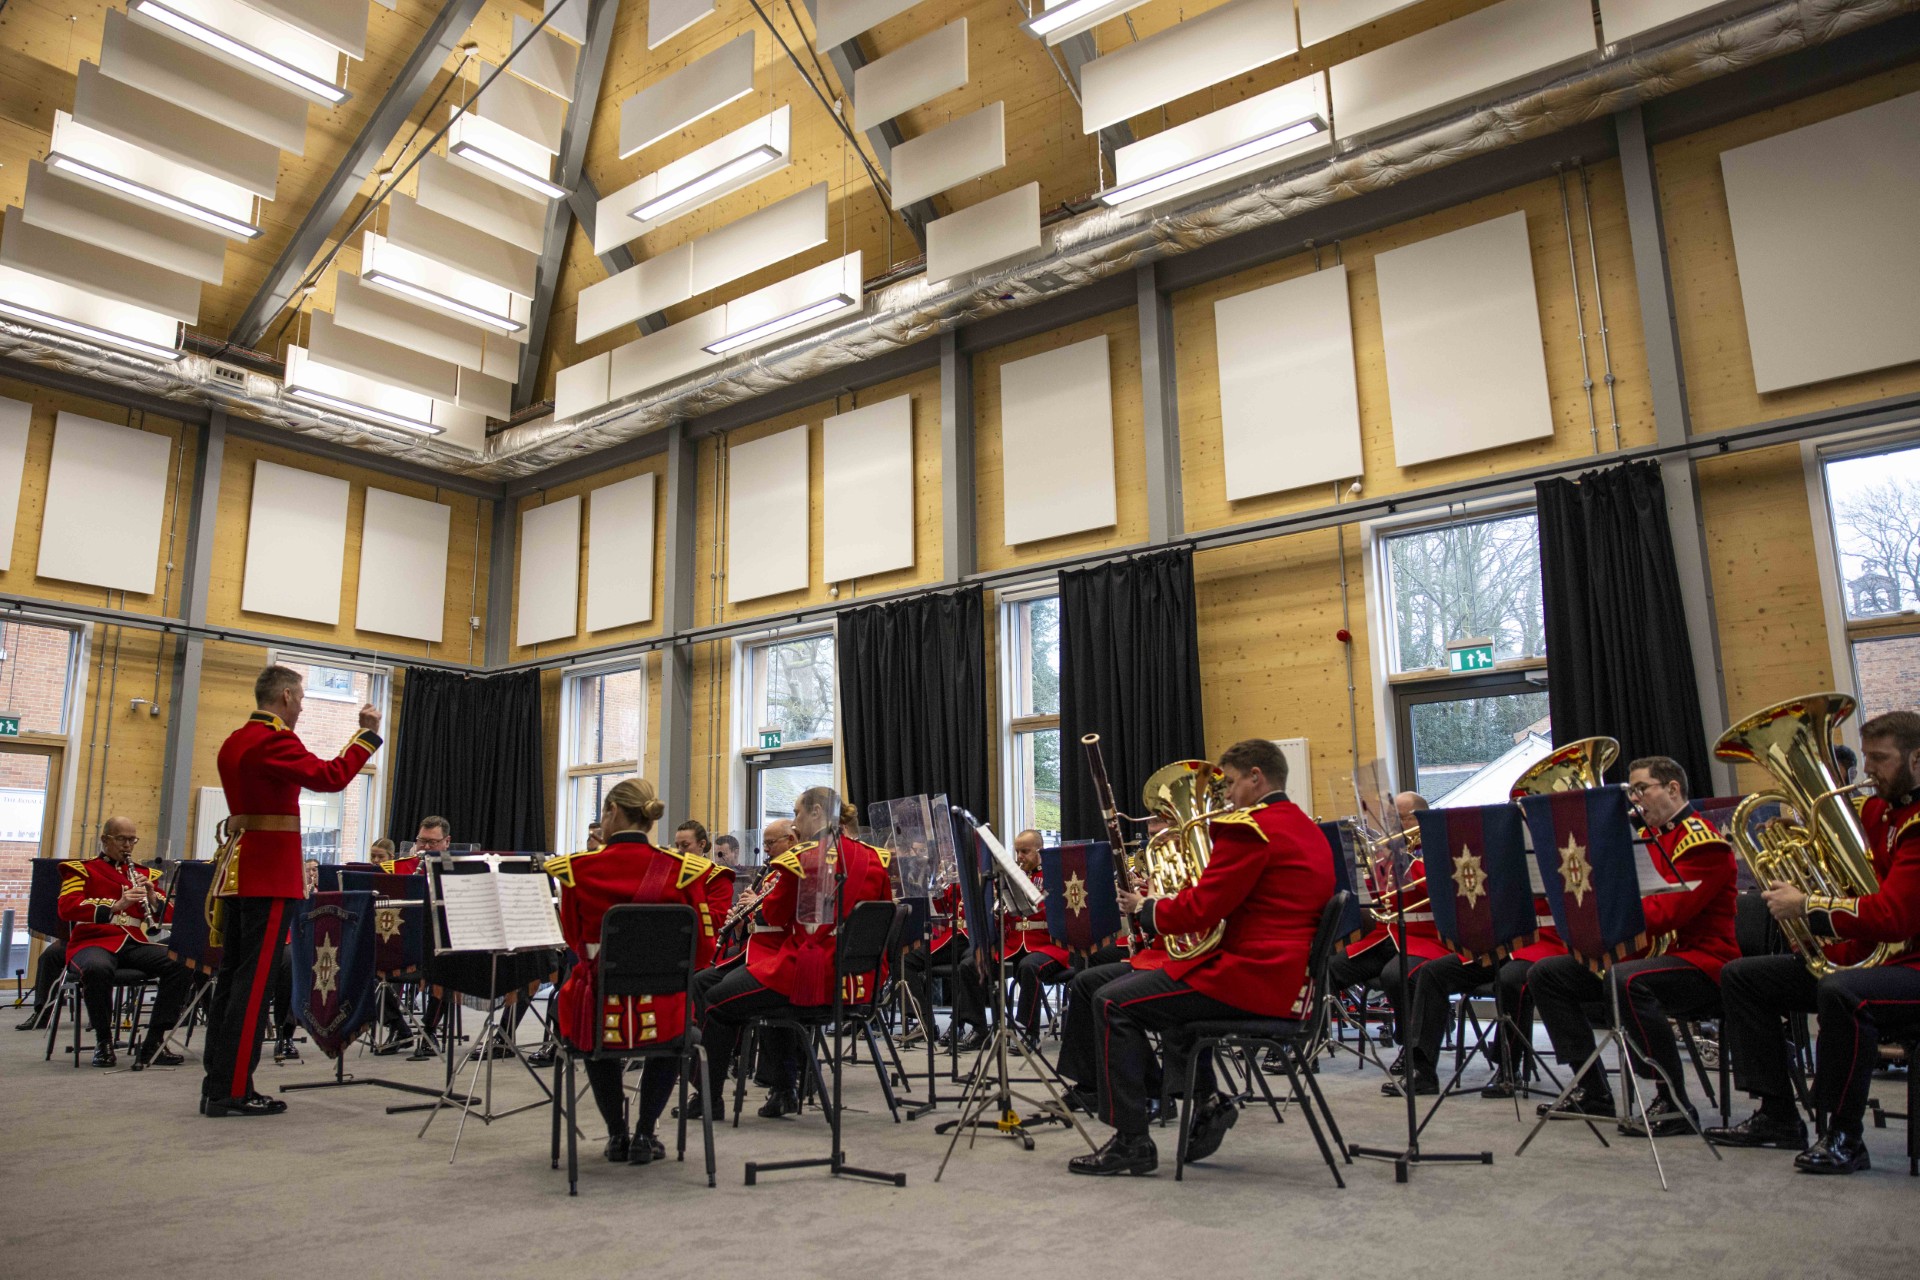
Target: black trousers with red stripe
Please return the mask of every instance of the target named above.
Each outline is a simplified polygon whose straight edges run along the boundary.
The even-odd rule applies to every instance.
[[[1158,970],[1131,973],[1107,983],[1095,993],[1097,1079],[1101,1117],[1125,1137],[1140,1137],[1148,1132],[1149,1076],[1154,1063],[1148,1032],[1158,1032],[1171,1057],[1178,1054],[1182,1060],[1193,1037],[1181,1033],[1186,1025],[1201,1021],[1247,1019],[1260,1017],[1204,994]],[[1210,1053],[1201,1055],[1196,1065],[1195,1098],[1208,1099],[1216,1088]]]
[[[1719,989],[1712,977],[1688,960],[1672,957],[1653,957],[1614,964],[1604,979],[1570,955],[1548,957],[1534,964],[1528,976],[1536,1008],[1560,1063],[1577,1068],[1594,1052],[1593,1018],[1606,1019],[1610,997],[1606,983],[1617,985],[1623,1033],[1639,1056],[1658,1065],[1684,1098],[1684,1075],[1677,1041],[1669,1019],[1709,1016],[1719,1009]],[[1589,1080],[1604,1090],[1604,1075],[1595,1075]],[[1636,1060],[1636,1074],[1651,1074]]]
[[[1794,1096],[1784,1014],[1818,1013],[1814,1104],[1831,1117],[1830,1126],[1858,1138],[1881,1040],[1891,1035],[1911,1035],[1920,1025],[1920,968],[1885,966],[1841,972],[1816,980],[1796,955],[1746,957],[1731,962],[1721,971],[1725,1035],[1737,1084],[1752,1096],[1791,1103]]]
[[[261,1050],[261,1028],[277,971],[284,961],[288,898],[230,898],[224,902],[224,944],[222,964],[210,1005],[204,1054],[205,1074],[203,1096],[215,1099],[242,1098],[253,1092],[252,1075]]]
[[[1016,997],[1015,1023],[1030,1038],[1037,1037],[1041,1004],[1040,986],[1058,981],[1068,970],[1068,966],[1046,955],[1036,952],[1027,952],[1020,959],[1013,974]]]

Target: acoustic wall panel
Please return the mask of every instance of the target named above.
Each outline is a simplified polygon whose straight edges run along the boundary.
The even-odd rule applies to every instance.
[[[921,0],[819,0],[814,7],[816,32],[815,49],[823,51],[847,42],[875,26],[914,7]]]
[[[241,601],[243,611],[338,625],[351,484],[347,481],[259,460],[255,463]]]
[[[559,421],[571,420],[600,407],[610,401],[611,352],[601,354],[560,369],[555,377],[555,419]]]
[[[622,102],[620,109],[619,158],[624,159],[753,92],[755,39],[751,30],[684,67],[652,83]]]
[[[1005,161],[1004,102],[997,101],[893,147],[890,178],[893,207],[897,210],[1004,166]]]
[[[1551,435],[1553,427],[1526,215],[1518,212],[1377,255],[1375,260],[1397,465],[1402,467]]]
[[[963,17],[857,68],[854,74],[853,97],[856,128],[872,129],[910,109],[964,85],[968,78],[968,25]]]
[[[1720,0],[1599,0],[1603,41],[1611,44],[1678,21],[1707,9],[1716,7]]]
[[[130,20],[122,10],[107,10],[99,65],[105,76],[182,107],[282,151],[303,155],[309,99],[267,83],[193,46]]]
[[[147,595],[155,591],[172,443],[167,436],[62,412],[57,417],[42,522],[37,576]]]
[[[144,208],[93,186],[50,171],[42,161],[30,161],[21,216],[27,224],[117,253],[124,254],[206,283],[218,284],[223,279],[226,239],[217,231],[153,216]]]
[[[823,426],[823,578],[829,583],[846,581],[878,573],[913,567],[915,553],[912,397],[900,396],[827,418]]]
[[[1033,182],[927,223],[927,280],[935,283],[1039,249],[1042,239],[1039,203],[1039,183]]]
[[[479,328],[369,285],[358,277],[343,272],[336,275],[333,321],[337,326],[414,351],[419,354],[470,369],[482,367],[487,334]]]
[[[454,401],[458,387],[458,366],[394,343],[368,336],[338,323],[330,313],[311,312],[307,346],[312,358],[337,369],[341,369],[438,400]]]
[[[1920,359],[1920,237],[1915,237],[1916,210],[1920,210],[1920,93],[1914,93],[1722,153],[1736,262],[1757,391],[1766,392]]]
[[[4,230],[0,235],[0,263],[106,297],[190,323],[197,319],[202,283],[197,279],[29,224],[18,206],[5,209]]]
[[[417,203],[424,208],[464,223],[475,230],[536,254],[544,249],[545,228],[550,202],[524,188],[506,187],[458,161],[436,153],[428,153],[417,170]]]
[[[509,73],[570,102],[573,96],[580,49],[546,27],[535,33],[532,22],[516,14],[512,21],[510,47],[520,52],[505,64]]]
[[[366,491],[359,569],[355,625],[359,630],[440,643],[443,639],[451,509],[448,505],[369,487]]]
[[[522,515],[515,643],[524,646],[572,636],[578,632],[577,620],[582,499],[576,496],[527,510]]]
[[[716,5],[714,0],[649,0],[648,13],[648,48],[655,48],[714,12]]]
[[[389,243],[461,271],[520,296],[531,298],[536,290],[539,254],[486,234],[454,218],[429,210],[410,197],[396,193],[389,198],[386,234]]]
[[[1218,301],[1215,306],[1226,494],[1232,500],[1359,476],[1363,468],[1346,267],[1338,263],[1332,268]]]
[[[244,4],[298,29],[355,59],[365,59],[369,16],[365,0],[243,0]]]
[[[32,406],[25,402],[0,397],[0,573],[10,569],[31,419]]]
[[[1004,537],[1008,544],[1022,544],[1117,523],[1111,386],[1107,336],[1102,336],[1001,366],[1001,433],[1003,461]]]
[[[268,201],[276,194],[281,154],[279,147],[110,77],[93,64],[82,62],[76,79],[73,118],[82,124],[133,145],[151,150],[178,164],[199,169]]]
[[[1466,98],[1486,99],[1491,89],[1533,76],[1594,51],[1596,42],[1589,0],[1508,0],[1332,66],[1331,76],[1336,128],[1343,139],[1411,118]]]
[[[586,628],[588,632],[650,621],[653,615],[656,502],[656,475],[645,473],[592,491],[588,497]]]
[[[690,296],[696,296],[782,261],[825,242],[828,234],[828,188],[824,181],[738,219],[691,243]]]
[[[810,512],[809,427],[800,426],[754,441],[730,446],[727,451],[728,484],[727,597],[729,604],[806,588],[809,582]]]
[[[1301,41],[1309,46],[1402,9],[1410,7],[1418,0],[1297,0]]]
[[[1127,44],[1084,65],[1081,70],[1081,99],[1084,132],[1090,133],[1292,53],[1297,49],[1292,0],[1232,0],[1131,45]]]
[[[576,311],[576,342],[583,342],[625,324],[632,323],[692,297],[691,276],[692,246],[684,243],[579,290]]]
[[[498,76],[475,100],[474,108],[480,116],[533,142],[549,153],[557,154],[560,149],[568,105],[566,101],[513,76]],[[494,68],[482,62],[479,75],[483,83]]]

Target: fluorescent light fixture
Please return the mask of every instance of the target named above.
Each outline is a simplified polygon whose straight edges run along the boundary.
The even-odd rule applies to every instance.
[[[527,323],[514,314],[515,297],[507,290],[414,253],[381,236],[369,233],[363,244],[361,277],[365,282],[469,320],[502,334],[518,334],[527,328]]]
[[[1110,207],[1147,197],[1171,187],[1189,182],[1324,131],[1327,127],[1324,119],[1314,118],[1293,123],[1223,150],[1138,181],[1114,187],[1100,193],[1099,199]]]
[[[443,429],[430,423],[423,422],[363,405],[326,393],[304,388],[290,388],[287,393],[290,398],[351,417],[367,420],[409,431],[429,435],[439,435]]]
[[[167,362],[177,362],[186,353],[177,347],[170,348],[66,318],[0,297],[0,316],[131,354]]]
[[[1079,33],[1140,6],[1146,0],[1065,0],[1050,6],[1020,25],[1022,29],[1053,46]]]
[[[384,271],[375,269],[362,274],[365,280],[435,306],[450,309],[478,323],[504,333],[515,333],[525,328],[524,323],[486,311]]]
[[[295,344],[287,348],[286,377],[283,386],[287,398],[349,417],[393,427],[413,434],[439,435],[445,429],[433,421],[434,402],[431,398],[319,362],[308,350]]]
[[[245,43],[199,20],[155,0],[132,0],[128,13],[167,27],[222,54],[251,66],[309,96],[331,105],[339,105],[351,96],[348,91],[287,61]]]
[[[259,227],[120,176],[78,159],[56,153],[49,155],[46,163],[49,169],[98,187],[104,188],[144,204],[200,222],[236,238],[253,239],[263,234]]]
[[[653,221],[772,161],[779,159],[781,153],[770,144],[763,144],[650,200],[631,211],[630,216],[642,222]]]
[[[721,355],[758,344],[832,316],[859,309],[863,301],[860,252],[855,252],[731,301],[725,307],[724,336],[702,346],[707,353]]]
[[[474,143],[464,141],[450,146],[450,154],[469,161],[550,198],[563,198],[569,194],[566,189],[539,175],[523,169],[482,149]]]

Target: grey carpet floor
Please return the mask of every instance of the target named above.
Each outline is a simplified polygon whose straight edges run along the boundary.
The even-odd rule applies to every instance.
[[[853,1163],[906,1173],[905,1189],[789,1172],[743,1187],[742,1162],[824,1155],[828,1128],[816,1114],[780,1121],[747,1120],[717,1131],[719,1188],[704,1187],[695,1126],[688,1164],[607,1166],[589,1098],[579,1198],[548,1164],[549,1119],[544,1109],[467,1129],[450,1163],[458,1113],[444,1113],[421,1139],[419,1118],[384,1113],[401,1095],[371,1087],[292,1094],[281,1118],[208,1121],[196,1115],[197,1057],[180,1071],[108,1072],[42,1061],[44,1036],[0,1030],[0,1275],[19,1278],[139,1268],[170,1276],[255,1275],[447,1276],[922,1277],[961,1269],[997,1277],[1463,1276],[1913,1277],[1920,1240],[1920,1181],[1906,1177],[1904,1124],[1867,1132],[1876,1169],[1844,1180],[1795,1176],[1787,1153],[1729,1151],[1719,1163],[1694,1140],[1661,1144],[1673,1190],[1661,1191],[1644,1140],[1602,1148],[1579,1126],[1554,1125],[1519,1159],[1513,1153],[1525,1131],[1511,1105],[1465,1096],[1445,1104],[1424,1139],[1429,1151],[1493,1150],[1493,1166],[1427,1166],[1397,1186],[1390,1165],[1358,1161],[1337,1191],[1296,1110],[1278,1127],[1266,1112],[1248,1111],[1217,1156],[1173,1182],[1171,1129],[1159,1134],[1164,1163],[1157,1177],[1103,1181],[1068,1176],[1064,1162],[1085,1146],[1066,1130],[1043,1130],[1033,1153],[995,1136],[958,1150],[941,1183],[932,1180],[946,1145],[931,1125],[955,1112],[953,1084],[937,1117],[893,1124],[869,1067],[848,1072],[847,1152]],[[1404,1138],[1403,1111],[1379,1094],[1380,1072],[1338,1057],[1320,1075],[1348,1140],[1394,1146]],[[365,1074],[433,1084],[436,1069],[352,1054],[348,1066]],[[305,1063],[261,1067],[263,1089],[331,1074],[310,1046]],[[495,1085],[502,1107],[538,1096],[516,1067]],[[1898,1108],[1905,1088],[1883,1080],[1875,1091]]]

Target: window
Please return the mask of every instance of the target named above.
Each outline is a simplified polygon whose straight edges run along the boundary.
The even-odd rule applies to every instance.
[[[57,856],[67,848],[68,830],[62,819],[63,785],[73,780],[66,769],[67,739],[80,695],[85,649],[81,628],[25,621],[14,615],[0,625],[0,715],[17,720],[17,734],[0,738],[0,911],[13,911],[15,955],[26,955],[28,902],[33,858]],[[79,847],[90,852],[90,842]]]
[[[588,827],[599,818],[607,791],[623,779],[643,772],[647,685],[644,666],[568,673],[563,683],[562,767],[559,848],[577,850],[586,848]]]
[[[1920,445],[1910,445],[1866,454],[1830,455],[1821,460],[1846,649],[1860,703],[1860,722],[1889,710],[1920,705]]]
[[[390,668],[335,666],[306,661],[299,654],[275,652],[270,659],[303,675],[307,695],[294,732],[311,753],[324,759],[334,758],[359,729],[359,706],[369,703],[382,711],[382,736],[392,736],[388,718]],[[370,758],[359,776],[344,792],[329,794],[302,791],[301,802],[302,844],[307,857],[330,863],[366,860],[372,841],[384,834],[385,788],[381,773],[387,753],[381,751]]]
[[[1007,802],[1007,831],[1038,828],[1053,844],[1060,829],[1061,742],[1060,727],[1060,599],[1048,589],[1048,593],[1003,599],[1001,610],[1003,784]]]
[[[1514,778],[1553,746],[1545,682],[1545,643],[1537,518],[1530,509],[1383,531],[1376,536],[1376,583],[1383,583],[1390,626],[1382,637],[1400,785],[1418,791],[1435,805],[1498,802]],[[1490,643],[1494,666],[1454,670],[1449,648],[1470,642]]]
[[[738,651],[742,674],[742,712],[735,729],[744,767],[745,827],[762,830],[772,820],[792,817],[795,800],[810,787],[835,784],[834,742],[836,729],[836,653],[834,632],[822,630],[742,644]]]

